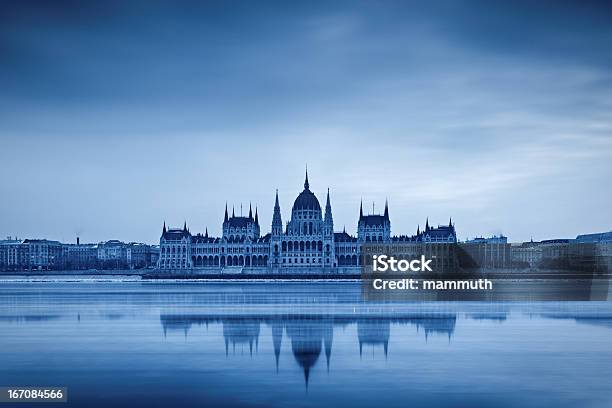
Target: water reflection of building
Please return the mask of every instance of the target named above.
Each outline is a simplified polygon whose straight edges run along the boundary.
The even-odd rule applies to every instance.
[[[302,368],[304,372],[304,378],[307,386],[308,383],[310,369],[314,366],[318,359],[321,352],[322,342],[322,331],[320,326],[311,322],[303,322],[300,324],[296,322],[287,325],[287,334],[291,340],[292,351],[296,361]]]
[[[254,344],[257,350],[260,331],[260,323],[252,319],[244,318],[240,318],[236,319],[227,319],[223,321],[223,333],[225,344],[225,351],[227,356],[230,342],[234,353],[235,353],[236,345],[249,345],[249,353],[252,355]]]
[[[199,325],[217,323],[222,325],[226,356],[228,355],[230,344],[235,353],[236,345],[248,345],[250,353],[258,347],[261,323],[270,326],[276,371],[278,372],[284,332],[290,341],[292,353],[297,364],[302,369],[306,386],[308,386],[311,372],[321,358],[321,354],[324,353],[327,372],[329,371],[334,335],[334,327],[356,324],[360,357],[364,347],[370,347],[374,350],[381,346],[386,359],[389,351],[389,344],[392,324],[414,325],[418,331],[423,331],[426,339],[433,334],[442,334],[448,336],[449,342],[456,326],[456,314],[414,314],[404,317],[378,317],[374,318],[356,317],[336,317],[317,315],[275,316],[259,315],[239,316],[233,315],[221,316],[195,315],[161,315],[160,319],[165,333],[169,330],[179,330],[184,332],[186,336],[192,324]]]
[[[328,371],[330,361],[333,336],[333,321],[330,319],[324,319],[310,318],[309,317],[288,320],[285,325],[287,334],[291,341],[292,352],[298,365],[303,368],[305,384],[308,385],[310,369],[317,363],[323,347],[325,350],[326,364]]]
[[[410,322],[416,325],[418,331],[423,330],[425,335],[426,341],[431,334],[443,334],[448,336],[449,342],[454,331],[456,323],[456,314],[450,314],[448,315],[427,315],[417,316],[410,319]]]
[[[386,358],[388,354],[388,346],[390,335],[390,320],[380,320],[364,319],[357,322],[357,331],[359,343],[359,351],[360,357],[362,356],[363,346],[368,345],[372,346],[373,351],[375,346],[382,345],[385,357]]]
[[[283,332],[283,326],[280,321],[276,321],[271,324],[272,338],[275,357],[275,361],[276,371],[279,372],[279,361],[281,349]]]

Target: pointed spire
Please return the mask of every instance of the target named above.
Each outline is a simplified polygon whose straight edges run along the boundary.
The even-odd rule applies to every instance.
[[[279,202],[278,195],[278,188],[276,191],[275,203],[272,221],[272,234],[276,236],[280,236],[282,233],[282,221]]]
[[[449,227],[452,227],[453,226],[452,221],[452,217],[450,217],[449,220]]]
[[[254,221],[256,225],[259,225],[258,214],[258,210],[256,205],[255,216],[255,217]]]
[[[186,221],[184,223],[183,231],[186,232],[187,232],[187,228]]]
[[[166,228],[166,224],[164,220],[163,229],[162,233],[165,234],[166,234],[167,230]]]
[[[306,172],[305,177],[304,188],[305,190],[309,190],[309,183],[308,179],[307,164],[306,167]]]
[[[359,215],[360,221],[363,217],[363,200],[361,200],[360,205],[360,217]]]
[[[386,199],[385,204],[384,214],[384,218],[387,220],[389,220],[388,203],[388,199]]]
[[[425,230],[426,232],[429,231],[430,227],[429,228],[428,218],[427,216]]]
[[[329,189],[328,187],[326,204],[324,221],[328,226],[332,225],[333,228],[333,219],[331,206],[330,199],[330,194]]]
[[[226,203],[225,210],[224,223],[228,222],[228,212],[227,201]]]
[[[235,216],[235,209],[233,205],[232,212],[232,218],[236,217]]]
[[[249,204],[249,214],[248,218],[251,219],[253,219],[252,214],[252,207],[250,202]]]
[[[417,228],[416,236],[417,234],[417,236],[420,235],[420,225],[418,225]]]

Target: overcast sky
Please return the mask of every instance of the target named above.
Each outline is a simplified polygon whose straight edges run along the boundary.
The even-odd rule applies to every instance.
[[[578,2],[419,2],[292,2],[24,1],[0,4],[0,236],[34,237],[92,242],[110,239],[157,242],[163,222],[179,227],[186,220],[192,232],[220,233],[225,202],[248,211],[249,201],[258,206],[263,233],[270,230],[275,191],[278,187],[284,223],[288,220],[292,203],[301,189],[307,163],[311,188],[324,206],[326,189],[330,187],[336,229],[355,233],[361,197],[367,213],[375,200],[377,213],[388,197],[393,234],[411,234],[429,218],[431,224],[446,224],[452,215],[460,238],[505,233],[512,241],[567,237],[612,229],[612,9],[604,3]]]

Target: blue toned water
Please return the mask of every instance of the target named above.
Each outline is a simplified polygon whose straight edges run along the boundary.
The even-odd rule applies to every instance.
[[[68,406],[105,407],[133,406],[336,407],[426,406],[431,407],[612,407],[612,302],[561,302],[517,303],[435,302],[379,304],[362,302],[360,283],[228,283],[66,282],[5,282],[0,283],[0,386],[22,386],[31,385],[68,387]]]

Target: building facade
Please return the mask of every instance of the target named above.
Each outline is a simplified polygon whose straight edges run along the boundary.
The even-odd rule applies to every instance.
[[[188,271],[194,269],[218,269],[225,272],[240,272],[244,268],[263,271],[308,272],[355,270],[360,267],[360,248],[364,243],[375,242],[389,243],[393,242],[412,243],[456,243],[455,227],[450,221],[449,225],[430,227],[427,220],[425,230],[417,229],[417,234],[412,236],[392,236],[388,203],[385,203],[384,213],[365,215],[361,204],[357,226],[357,236],[352,236],[344,231],[335,233],[330,193],[328,188],[324,210],[315,194],[311,191],[307,171],[303,189],[294,201],[288,221],[284,225],[277,190],[270,232],[262,236],[257,207],[254,214],[250,205],[248,216],[236,216],[233,209],[230,217],[226,203],[221,237],[209,237],[208,230],[203,234],[191,234],[186,223],[180,228],[166,228],[165,222],[160,239],[158,269],[165,271]]]
[[[126,243],[114,240],[92,244],[80,244],[78,237],[76,244],[42,239],[10,239],[0,240],[0,271],[41,271],[64,270],[105,269],[133,269],[150,268],[157,265],[159,247],[140,243]]]
[[[477,237],[459,244],[460,252],[460,263],[467,268],[503,269],[512,267],[511,244],[508,243],[507,237],[502,235],[494,236],[490,237]]]

